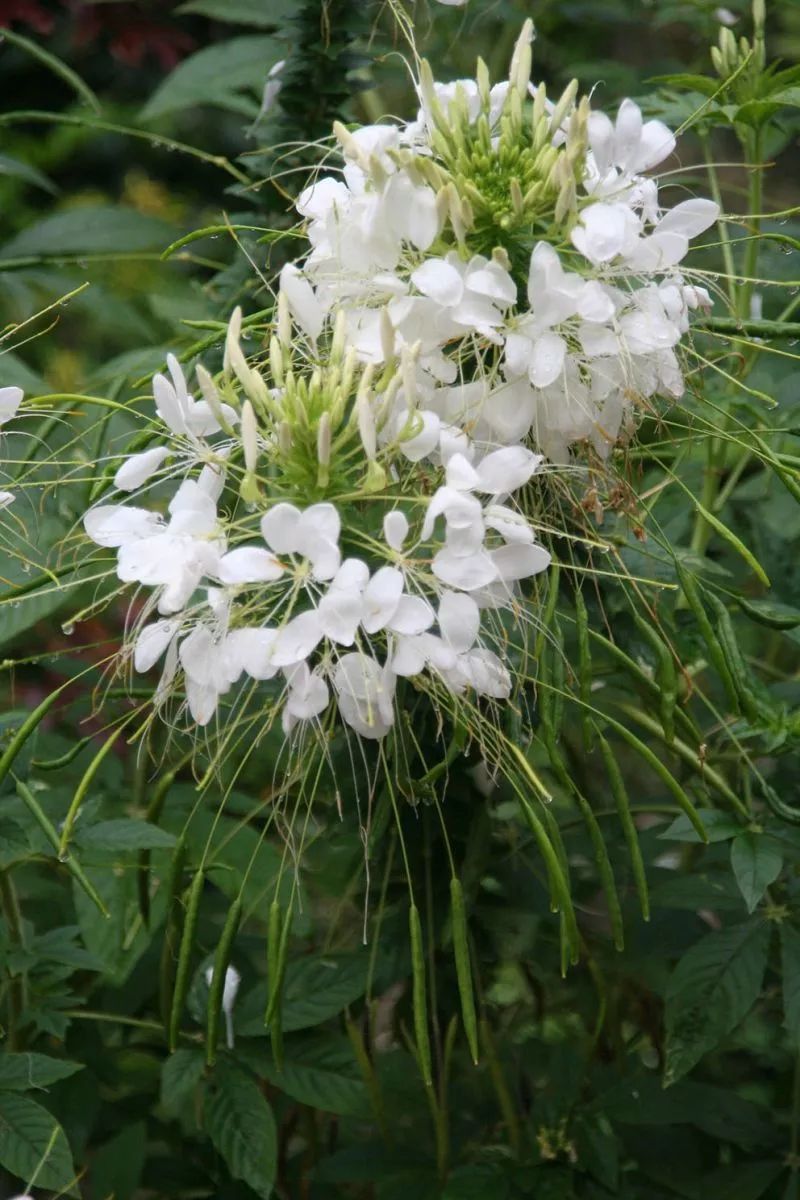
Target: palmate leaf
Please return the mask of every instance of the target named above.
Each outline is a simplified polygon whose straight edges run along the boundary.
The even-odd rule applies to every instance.
[[[204,1111],[204,1126],[218,1152],[224,1160],[232,1178],[244,1181],[263,1200],[270,1200],[277,1164],[277,1135],[272,1112],[255,1081],[243,1070],[225,1060],[219,1060],[206,1093]]]
[[[668,985],[665,1016],[667,1033],[665,1084],[673,1083],[684,1075],[709,1051],[716,1047],[746,1015],[759,995],[766,965],[771,929],[767,922],[756,919],[708,935],[690,949],[677,965]]]
[[[6,1170],[26,1183],[35,1177],[37,1186],[61,1192],[71,1190],[75,1177],[71,1154],[66,1137],[60,1125],[46,1109],[26,1096],[13,1091],[0,1091],[0,1163]]]
[[[223,22],[263,28],[275,28],[296,10],[296,0],[270,0],[269,5],[260,0],[189,0],[177,10],[179,14],[201,15]]]

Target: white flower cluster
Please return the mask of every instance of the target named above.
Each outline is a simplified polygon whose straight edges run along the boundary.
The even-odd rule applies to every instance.
[[[436,465],[420,464],[416,452],[426,427],[410,393],[413,355],[380,378],[358,366],[354,351],[342,352],[343,323],[328,351],[328,365],[297,373],[286,301],[282,299],[268,357],[272,387],[243,357],[238,340],[241,315],[235,312],[227,340],[226,367],[217,383],[198,367],[202,399],[192,397],[178,361],[169,358],[170,378],[157,374],[152,385],[161,434],[156,445],[124,459],[113,480],[118,491],[161,490],[167,481],[180,480],[160,504],[100,503],[84,516],[85,531],[98,546],[116,550],[116,575],[121,582],[149,589],[131,646],[134,668],[143,673],[165,659],[156,699],[168,697],[182,672],[186,703],[194,723],[207,725],[234,686],[250,690],[269,680],[286,735],[306,721],[323,725],[334,701],[344,723],[363,738],[383,738],[394,725],[397,680],[414,677],[418,686],[450,695],[504,700],[512,694],[512,677],[493,643],[492,614],[512,603],[521,581],[547,568],[550,556],[536,541],[533,529],[509,499],[535,475],[542,458],[520,445],[479,453],[461,433],[453,437]],[[303,498],[315,493],[323,497],[304,505]]]
[[[633,100],[622,102],[615,123],[569,87],[555,105],[530,80],[532,26],[527,23],[516,47],[509,81],[491,87],[482,62],[476,79],[438,84],[424,64],[418,87],[422,109],[413,122],[335,129],[345,158],[341,175],[319,178],[296,201],[312,248],[303,261],[285,268],[281,282],[295,318],[314,343],[332,314],[345,311],[348,338],[363,362],[386,364],[402,347],[419,346],[416,373],[430,427],[443,418],[485,444],[512,444],[531,436],[537,449],[562,461],[570,444],[588,438],[602,456],[615,444],[625,415],[638,400],[656,395],[681,396],[684,381],[678,352],[693,310],[711,307],[707,290],[687,282],[678,269],[692,239],[709,228],[720,214],[714,201],[693,197],[665,210],[650,172],[674,152],[676,138],[660,120],[645,121]]]

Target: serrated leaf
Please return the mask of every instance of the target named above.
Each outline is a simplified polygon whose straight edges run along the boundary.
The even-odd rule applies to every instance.
[[[282,1070],[278,1069],[270,1055],[259,1060],[259,1069],[273,1085],[294,1099],[315,1109],[341,1115],[366,1117],[369,1113],[369,1098],[348,1041],[338,1037],[312,1036],[302,1039],[290,1039],[285,1043]]]
[[[290,962],[287,967],[283,992],[281,1026],[285,1033],[314,1027],[337,1015],[362,995],[366,987],[367,969],[367,955],[358,953],[349,955],[310,956]],[[261,983],[243,998],[236,1016],[236,1031],[245,1036],[259,1035],[264,1033],[264,1015],[267,999],[267,983]]]
[[[28,227],[0,248],[0,267],[3,260],[25,257],[60,258],[78,255],[133,253],[159,250],[174,238],[174,227],[161,220],[121,206],[111,207],[85,206],[58,213]]]
[[[765,835],[746,831],[736,836],[731,845],[731,866],[749,912],[753,912],[765,893],[766,889],[778,876],[781,870],[783,859],[780,847]]]
[[[715,810],[698,810],[698,814],[706,830],[708,843],[727,840],[737,836],[742,830],[742,825],[728,814]],[[686,815],[681,814],[658,836],[660,840],[673,840],[702,844],[702,840]]]
[[[5,1052],[0,1059],[0,1089],[24,1091],[45,1087],[84,1069],[83,1064],[36,1053],[23,1053]]]
[[[201,105],[210,105],[241,111],[241,98],[235,94],[243,89],[251,89],[260,93],[269,70],[284,55],[278,43],[268,36],[246,36],[223,41],[204,48],[183,61],[158,88],[141,112],[141,119],[150,120]],[[258,106],[254,104],[250,107],[257,111]]]
[[[160,1094],[161,1102],[171,1113],[180,1109],[202,1078],[204,1069],[204,1054],[198,1050],[183,1048],[177,1050],[168,1057],[162,1065]]]
[[[800,1050],[800,932],[792,926],[784,922],[780,926],[784,1023],[796,1047]]]
[[[709,934],[689,950],[676,967],[667,987],[665,1021],[667,1031],[665,1085],[678,1080],[737,1026],[754,1004],[759,994],[766,965],[771,929],[768,923],[757,920]]]
[[[63,1129],[48,1111],[28,1097],[13,1091],[0,1092],[0,1165],[26,1183],[35,1176],[38,1187],[59,1191],[69,1190],[76,1179],[71,1154]]]
[[[145,849],[164,849],[173,847],[177,841],[172,834],[148,822],[122,818],[99,822],[75,833],[74,843],[87,850],[120,851],[133,851]]]
[[[204,1110],[204,1126],[216,1149],[224,1160],[232,1178],[243,1181],[263,1200],[270,1200],[277,1166],[277,1135],[272,1111],[254,1080],[242,1070],[225,1060],[220,1060],[206,1091]]]

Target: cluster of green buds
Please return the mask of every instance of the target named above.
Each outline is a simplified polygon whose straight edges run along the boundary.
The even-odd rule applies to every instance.
[[[726,81],[740,76],[750,68],[753,73],[760,74],[766,65],[765,24],[766,15],[765,0],[754,0],[752,11],[754,32],[752,45],[744,35],[737,40],[730,28],[723,25],[720,29],[718,45],[711,47],[710,54],[713,65],[719,77]]]
[[[330,494],[377,492],[386,485],[386,473],[378,458],[377,432],[392,407],[409,368],[407,351],[400,362],[394,357],[378,372],[374,366],[359,363],[355,349],[347,346],[344,313],[339,314],[323,364],[312,365],[302,355],[293,332],[286,297],[278,293],[277,317],[262,366],[268,378],[245,358],[240,345],[241,313],[237,308],[228,326],[224,363],[224,400],[234,400],[234,380],[242,390],[240,435],[245,469],[239,491],[245,503],[256,503],[261,493],[260,479],[265,473],[279,478],[282,491],[318,500]]]
[[[436,190],[442,219],[449,222],[459,244],[469,239],[472,251],[489,254],[496,244],[509,246],[509,235],[539,227],[539,235],[555,224],[568,230],[577,217],[577,185],[582,178],[587,146],[587,130],[590,107],[586,96],[576,106],[577,80],[572,81],[549,112],[545,84],[541,82],[530,98],[532,21],[526,21],[512,57],[508,87],[498,117],[493,111],[494,103],[487,64],[478,58],[477,83],[480,111],[477,118],[462,87],[456,87],[454,98],[445,106],[437,93],[430,65],[423,60],[420,72],[420,96],[429,121],[429,139],[433,155],[419,155],[410,150],[396,152],[400,164]],[[554,145],[554,139],[567,120],[564,140]]]

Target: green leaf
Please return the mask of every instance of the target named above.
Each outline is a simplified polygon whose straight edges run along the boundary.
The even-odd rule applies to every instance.
[[[370,1110],[368,1094],[361,1078],[349,1042],[339,1037],[315,1036],[285,1041],[282,1069],[278,1069],[272,1057],[265,1054],[259,1058],[259,1069],[273,1085],[294,1099],[315,1109],[341,1115],[367,1117]]]
[[[196,14],[225,22],[263,28],[275,28],[296,11],[296,0],[270,0],[268,5],[262,0],[190,0],[176,11],[180,14]]]
[[[707,841],[711,843],[727,840],[740,834],[743,826],[728,814],[715,810],[697,810],[707,833]],[[686,815],[681,814],[658,836],[660,840],[674,840],[702,844],[703,841]]]
[[[107,1200],[110,1196],[115,1200],[131,1200],[137,1191],[144,1166],[147,1144],[147,1131],[145,1122],[126,1123],[123,1128],[94,1152],[92,1157],[87,1200]]]
[[[746,831],[735,838],[731,846],[731,866],[749,912],[753,912],[765,893],[766,889],[779,875],[782,865],[783,857],[780,847],[765,835]]]
[[[87,850],[120,851],[133,851],[145,849],[162,849],[174,847],[176,840],[173,835],[155,825],[142,821],[121,818],[100,822],[76,833],[74,839],[75,843]]]
[[[76,1072],[84,1069],[81,1063],[55,1058],[38,1053],[16,1053],[5,1051],[0,1059],[0,1089],[17,1090],[22,1091],[45,1087],[61,1079],[67,1078]]]
[[[70,1190],[75,1180],[71,1153],[63,1129],[48,1111],[28,1097],[13,1091],[0,1092],[0,1164],[13,1175],[27,1183],[35,1177],[37,1187],[58,1191]]]
[[[172,1113],[177,1112],[191,1095],[203,1076],[205,1061],[203,1051],[185,1048],[177,1050],[166,1059],[162,1066],[160,1096],[162,1105]]]
[[[796,1047],[800,1050],[800,931],[783,921],[779,929],[781,946],[784,1023]]]
[[[226,1163],[232,1178],[243,1181],[263,1200],[270,1200],[277,1165],[277,1139],[274,1119],[270,1108],[254,1080],[242,1070],[223,1059],[219,1061],[206,1093],[204,1109],[204,1126],[218,1152]]]
[[[283,56],[280,47],[272,38],[263,36],[245,36],[214,44],[199,51],[183,61],[159,87],[141,112],[141,120],[150,120],[203,105],[211,105],[242,112],[242,99],[235,94],[242,89],[251,89],[260,93],[269,70]],[[257,104],[245,106],[245,111],[255,116]]]
[[[287,966],[283,991],[281,1025],[285,1033],[317,1026],[339,1013],[363,994],[366,986],[367,954],[311,956],[291,961]],[[263,1035],[268,986],[264,982],[252,990],[242,1002],[235,1016],[237,1032],[244,1036]]]
[[[754,600],[739,596],[738,603],[744,612],[757,622],[771,628],[786,630],[792,629],[800,625],[800,610],[793,606],[769,599],[762,599]]]
[[[775,92],[770,95],[770,100],[776,101],[783,105],[794,107],[800,107],[800,87],[795,86]]]
[[[684,1075],[738,1025],[755,1002],[759,994],[766,964],[771,928],[767,922],[752,921],[709,934],[689,950],[676,967],[667,987],[665,1020],[667,1036],[666,1051],[665,1085],[672,1083]]]
[[[27,163],[7,155],[0,154],[0,175],[18,178],[54,195],[58,193],[58,187],[39,170]]]
[[[81,206],[55,214],[29,226],[0,248],[0,269],[4,259],[28,258],[53,258],[57,260],[75,255],[131,253],[161,250],[174,236],[174,228],[162,220],[122,207]]]

